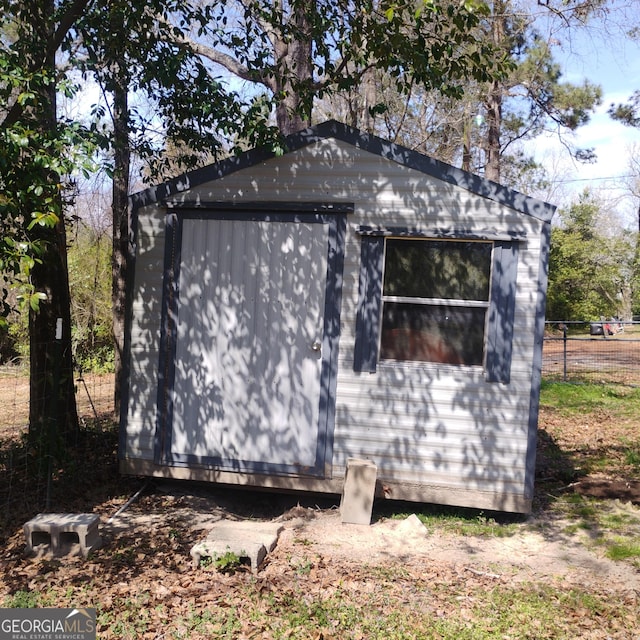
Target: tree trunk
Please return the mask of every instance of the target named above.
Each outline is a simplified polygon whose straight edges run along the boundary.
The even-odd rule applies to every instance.
[[[464,112],[463,123],[462,168],[465,171],[471,171],[472,154],[471,137],[472,123],[469,108],[467,107]]]
[[[54,228],[36,225],[30,233],[42,240],[46,250],[32,271],[32,283],[36,290],[46,295],[38,311],[30,310],[29,322],[30,336],[30,376],[29,435],[37,441],[47,438],[51,444],[59,438],[67,438],[78,431],[78,422],[73,375],[73,367],[71,343],[71,310],[67,262],[66,230],[61,201],[57,204],[61,217]],[[50,51],[49,44],[53,35],[54,0],[39,0],[32,5],[33,31],[41,50]],[[55,132],[57,122],[55,85],[51,84],[40,91],[37,121],[43,133]],[[55,74],[55,52],[51,51],[45,63],[53,78]],[[47,175],[48,179],[57,182],[59,178],[55,175]]]
[[[29,433],[34,440],[42,442],[45,437],[54,442],[60,438],[67,441],[79,429],[74,387],[71,336],[70,298],[66,254],[66,230],[62,219],[54,228],[40,229],[40,235],[47,243],[46,253],[42,257],[42,263],[35,266],[32,273],[32,282],[36,290],[46,294],[46,300],[42,301],[38,311],[30,310],[29,322],[30,338],[30,410]]]
[[[112,186],[112,291],[113,329],[115,356],[115,373],[114,408],[116,415],[120,412],[121,391],[123,380],[123,363],[126,307],[126,280],[128,256],[128,238],[129,230],[128,207],[130,161],[128,96],[129,82],[126,63],[120,47],[114,46],[110,51],[110,81],[113,100],[114,148],[114,172]],[[111,12],[112,33],[124,34],[123,17],[115,2]]]
[[[491,84],[486,102],[487,122],[486,156],[485,177],[496,182],[500,182],[500,160],[501,155],[500,134],[502,123],[502,113],[503,87],[500,81],[494,80]],[[496,0],[493,7],[492,28],[492,40],[499,50],[504,44],[506,29],[506,2],[502,0]]]
[[[486,156],[485,173],[485,178],[496,182],[500,182],[500,157],[501,153],[500,142],[500,132],[502,117],[502,87],[498,81],[493,81],[491,88],[486,104],[487,120]]]
[[[305,37],[309,32],[309,12],[312,8],[305,2],[298,2],[293,4],[291,20],[295,37],[289,38],[285,41],[282,37],[273,43],[276,60],[285,73],[278,74],[276,93],[281,96],[276,108],[276,120],[278,128],[284,136],[301,130],[309,126],[311,122],[312,101],[311,84],[313,79],[312,54],[312,43],[309,37]],[[309,86],[305,91],[305,84]]]
[[[130,156],[128,141],[128,119],[127,86],[122,89],[114,91],[114,130],[115,148],[114,171],[112,191],[113,239],[112,268],[113,329],[115,350],[115,374],[114,407],[117,414],[120,410],[121,390],[123,379],[123,365],[126,301],[126,284],[129,224],[128,217],[128,203]]]
[[[376,99],[377,95],[375,73],[373,68],[369,68],[363,73],[361,82],[362,90],[361,121],[357,126],[362,130],[371,134],[375,133],[374,128],[374,119],[371,113],[371,109],[376,105]]]

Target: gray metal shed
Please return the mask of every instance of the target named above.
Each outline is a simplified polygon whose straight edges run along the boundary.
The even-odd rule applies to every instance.
[[[348,458],[356,457],[375,461],[381,491],[386,497],[518,512],[530,511],[533,490],[550,225],[554,207],[402,147],[330,121],[287,138],[283,156],[254,150],[133,195],[131,199],[132,257],[120,444],[120,466],[123,473],[340,494]]]

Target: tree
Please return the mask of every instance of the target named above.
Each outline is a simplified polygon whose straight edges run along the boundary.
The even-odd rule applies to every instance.
[[[640,89],[636,89],[631,94],[627,101],[623,103],[611,104],[608,111],[609,115],[615,120],[633,128],[640,128]],[[640,41],[640,26],[638,26],[638,16],[635,12],[631,21],[628,16],[623,25],[619,27],[618,32],[623,31],[624,36],[635,42]]]
[[[560,224],[552,229],[547,300],[547,318],[554,320],[583,320],[596,319],[602,316],[616,316],[624,314],[625,301],[631,284],[634,254],[633,237],[622,235],[607,235],[604,231],[604,216],[599,203],[586,191],[575,204],[559,212]]]
[[[131,84],[131,78],[126,51],[120,40],[126,33],[128,5],[118,0],[108,0],[105,13],[107,23],[101,37],[97,39],[96,48],[102,45],[103,55],[102,62],[98,65],[96,57],[91,69],[101,78],[104,88],[112,95],[112,111],[113,135],[112,139],[113,159],[112,184],[112,233],[111,276],[112,330],[114,349],[114,409],[117,414],[120,408],[125,340],[126,290],[128,264],[129,221],[128,216],[128,197],[130,189],[130,166],[131,162],[129,93]],[[91,51],[95,56],[95,48]]]
[[[401,91],[408,91],[415,83],[446,95],[462,97],[467,79],[486,81],[502,71],[502,60],[492,55],[492,45],[478,38],[476,29],[486,10],[486,4],[475,0],[455,4],[447,1],[421,2],[402,0],[392,3],[369,0],[355,3],[347,0],[246,0],[234,3],[214,1],[204,3],[202,13],[190,15],[190,24],[197,27],[197,37],[174,31],[171,41],[183,49],[253,85],[255,91],[263,90],[264,99],[274,106],[279,131],[285,135],[301,129],[310,123],[315,99],[363,84],[366,88],[372,69],[385,69]],[[159,20],[169,23],[172,16],[162,15]],[[367,112],[374,112],[377,105],[367,104]]]
[[[611,105],[608,112],[613,119],[635,128],[640,128],[640,91],[635,91],[626,104]],[[640,165],[635,157],[637,155],[633,152],[629,161],[630,167],[631,177],[628,184],[629,190],[633,196],[640,198]],[[636,279],[640,285],[640,240],[638,241],[638,255],[636,261],[638,268],[638,275]],[[639,204],[637,218],[637,229],[640,238],[640,206]],[[640,313],[640,299],[636,305]],[[640,297],[640,287],[638,287],[638,297]]]
[[[511,0],[497,0],[488,3],[490,10],[474,28],[474,37],[490,44],[489,49],[498,60],[507,60],[511,64],[501,66],[507,73],[495,74],[490,81],[466,81],[463,97],[453,98],[413,85],[410,92],[398,93],[382,72],[376,76],[378,102],[385,105],[386,109],[379,109],[371,131],[463,168],[523,190],[533,190],[544,180],[543,173],[522,144],[543,132],[554,130],[573,154],[581,158],[590,157],[587,151],[573,148],[565,135],[588,121],[589,115],[600,99],[600,89],[589,82],[575,84],[564,82],[561,68],[554,59],[552,50],[558,34],[552,30],[543,38],[539,14],[534,14],[530,5]],[[553,17],[562,11],[562,25],[578,28],[598,3],[572,2],[557,3],[547,2],[540,10]],[[363,99],[361,95],[345,96],[346,107],[338,104],[339,113],[358,114],[358,110],[349,110],[348,103],[356,104]],[[325,112],[331,112],[337,105],[323,105]],[[352,119],[354,126],[362,125]]]
[[[52,423],[63,434],[72,433],[77,427],[71,348],[70,304],[66,255],[66,233],[64,215],[63,178],[81,164],[78,151],[83,145],[82,131],[69,123],[58,123],[56,111],[57,82],[55,55],[71,26],[86,7],[88,0],[70,0],[58,6],[51,0],[36,0],[27,4],[2,1],[0,31],[4,35],[0,52],[0,89],[5,107],[0,120],[0,137],[2,142],[0,215],[2,222],[0,264],[5,282],[3,289],[3,318],[8,314],[9,289],[18,289],[30,318],[30,435],[37,440],[50,433]]]
[[[637,146],[633,145],[629,151],[629,158],[628,163],[629,175],[625,177],[624,182],[626,188],[637,204],[635,232],[633,234],[635,238],[635,250],[632,265],[631,288],[631,311],[634,316],[640,316],[640,157]]]
[[[621,122],[631,127],[640,128],[640,90],[635,90],[626,103],[612,104],[609,109],[609,114],[613,119]]]
[[[480,89],[484,125],[479,127],[484,155],[482,166],[485,177],[500,183],[504,166],[508,164],[518,172],[531,163],[531,159],[522,153],[510,154],[510,149],[522,142],[537,136],[547,129],[555,129],[562,140],[564,132],[572,131],[588,121],[590,113],[601,101],[601,89],[588,81],[578,85],[561,81],[562,73],[560,66],[553,59],[551,43],[556,41],[556,37],[544,38],[537,26],[535,17],[518,5],[516,0],[494,0],[487,28],[487,37],[515,63],[509,76],[494,80]],[[565,27],[576,27],[584,23],[588,16],[602,4],[601,0],[586,2],[579,0],[567,0],[557,3],[551,1],[543,3],[549,13],[545,18],[547,22],[554,16],[559,16]],[[590,157],[590,151],[573,149],[575,157],[586,159]]]
[[[632,128],[640,128],[640,90],[635,90],[625,103],[611,104],[608,111],[611,118]],[[632,310],[634,315],[640,315],[640,203],[637,212],[637,223],[636,246],[633,267],[632,290]],[[631,154],[629,163],[631,176],[628,183],[629,190],[633,196],[640,199],[640,165],[636,159],[635,148]],[[627,23],[624,28],[632,39],[637,41],[640,37],[640,28],[636,26],[629,31],[628,30],[631,25]]]

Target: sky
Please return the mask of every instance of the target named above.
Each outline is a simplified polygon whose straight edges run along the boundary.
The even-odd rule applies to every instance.
[[[623,186],[624,176],[630,176],[629,162],[635,144],[636,155],[640,155],[640,131],[612,120],[606,113],[611,104],[626,102],[635,90],[640,90],[640,39],[634,40],[623,38],[620,32],[620,21],[624,26],[633,24],[640,25],[640,2],[636,8],[633,2],[624,14],[614,16],[606,34],[599,24],[569,39],[560,35],[554,54],[563,71],[563,80],[577,84],[587,79],[603,88],[603,99],[588,123],[576,131],[572,139],[579,147],[593,148],[598,160],[590,165],[573,162],[555,138],[551,136],[531,142],[530,150],[547,169],[552,177],[560,178],[560,187],[546,195],[549,201],[562,207],[574,201],[586,188],[599,195],[618,212],[626,226],[637,228],[638,199],[628,195],[628,189]]]

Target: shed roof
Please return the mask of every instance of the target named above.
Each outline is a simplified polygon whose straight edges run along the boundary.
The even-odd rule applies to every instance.
[[[371,134],[365,133],[334,120],[330,120],[286,137],[284,143],[286,154],[323,140],[333,138],[448,183],[465,189],[483,198],[489,199],[547,223],[551,222],[556,206],[528,196],[482,177],[455,167],[397,144],[389,142]],[[256,148],[205,167],[191,171],[159,185],[145,189],[131,196],[131,205],[134,210],[146,205],[165,200],[174,195],[266,161],[276,156],[275,152],[262,148]]]

